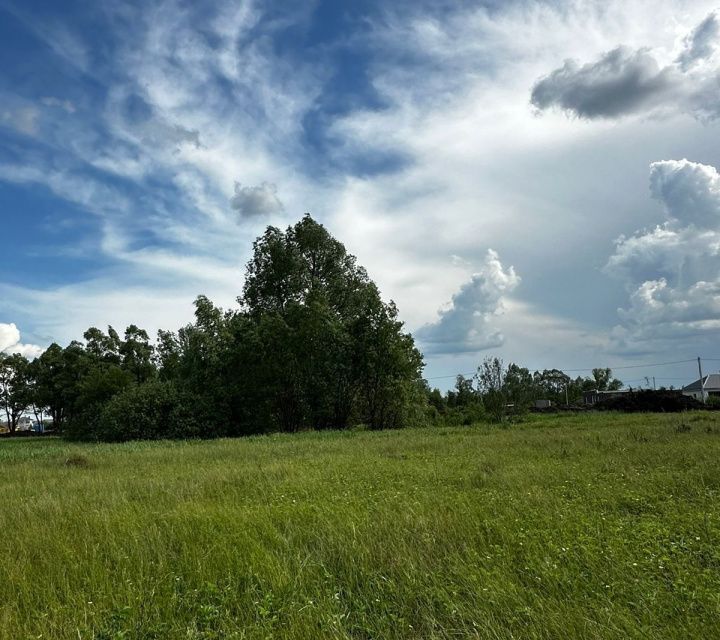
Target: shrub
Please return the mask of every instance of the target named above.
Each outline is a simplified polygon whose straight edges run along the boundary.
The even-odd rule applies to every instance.
[[[193,399],[191,395],[179,391],[171,382],[151,381],[129,388],[117,395],[108,402],[101,413],[96,434],[97,439],[105,441],[123,441],[137,439],[189,438],[204,436],[201,416],[195,413]]]
[[[598,402],[594,407],[599,410],[611,410],[625,412],[662,412],[673,413],[704,408],[702,403],[677,391],[661,390],[640,390],[615,397],[611,397]]]

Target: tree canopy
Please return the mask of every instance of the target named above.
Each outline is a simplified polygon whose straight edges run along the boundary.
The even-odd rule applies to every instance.
[[[160,331],[154,345],[145,331],[131,324],[122,336],[113,328],[90,327],[82,338],[63,348],[54,343],[31,364],[20,356],[7,356],[0,360],[0,400],[14,429],[20,414],[32,405],[49,415],[55,428],[75,438],[113,440],[168,437],[206,437],[308,429],[345,428],[362,423],[371,428],[401,427],[417,421],[426,402],[421,377],[423,362],[410,334],[404,332],[395,303],[382,301],[379,290],[353,256],[320,224],[307,215],[284,231],[271,226],[255,241],[236,309],[222,310],[201,294],[195,301],[195,321],[175,331]]]

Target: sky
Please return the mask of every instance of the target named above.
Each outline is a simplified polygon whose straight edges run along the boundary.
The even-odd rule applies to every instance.
[[[614,366],[619,378],[636,387],[654,374],[658,384],[679,386],[696,378],[698,355],[706,359],[706,372],[720,370],[720,302],[720,8],[715,0],[496,0],[212,1],[0,1],[0,350],[35,356],[54,341],[65,344],[92,326],[177,329],[191,320],[195,296],[203,293],[225,309],[235,306],[254,239],[269,225],[286,227],[308,211],[355,254],[388,299],[393,299],[423,353],[430,384],[447,389],[456,373],[470,373],[489,355],[536,369],[556,367],[584,374],[593,366]]]

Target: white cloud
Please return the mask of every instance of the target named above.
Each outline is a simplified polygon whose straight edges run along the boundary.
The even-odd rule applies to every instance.
[[[647,280],[665,278],[673,282],[682,275],[683,281],[697,280],[707,277],[708,270],[720,254],[720,233],[712,230],[700,231],[695,228],[665,223],[647,231],[641,231],[629,237],[622,236],[616,240],[615,252],[611,255],[606,266],[606,271],[625,280],[633,286],[637,285]]]
[[[622,348],[634,348],[637,343],[648,342],[657,344],[664,340],[678,339],[716,332],[720,327],[720,177],[714,167],[683,160],[656,162],[651,165],[651,194],[664,205],[667,221],[651,230],[639,232],[629,238],[621,237],[616,243],[615,253],[609,259],[606,269],[624,280],[630,293],[629,306],[618,311],[623,324],[615,329],[614,337]]]
[[[0,323],[0,351],[4,352],[9,349],[10,349],[20,341],[20,333],[15,324],[14,323],[10,324]]]
[[[684,332],[714,330],[720,329],[720,279],[712,282],[698,281],[685,288],[671,288],[665,279],[645,281],[630,297],[630,308],[620,310],[620,317],[636,325],[641,332],[648,331],[651,335],[659,333],[657,327],[663,327],[663,331],[671,335],[677,330]]]
[[[692,162],[685,159],[679,161],[669,160],[651,164],[650,186],[652,195],[663,203],[669,216],[680,223],[691,224],[701,229],[720,229],[720,176],[714,167]]]
[[[452,300],[448,308],[440,311],[439,318],[436,322],[421,327],[415,334],[425,352],[432,354],[475,352],[503,345],[504,338],[501,332],[494,327],[493,318],[503,313],[503,299],[516,288],[520,281],[512,266],[506,269],[502,264],[497,253],[489,249],[480,271],[473,274],[469,282],[464,283],[458,292],[452,296]]]
[[[5,323],[0,323],[0,353],[13,354],[18,353],[30,359],[37,357],[45,350],[37,345],[28,344],[24,344],[20,342],[21,337],[20,332],[14,323],[7,324]]]

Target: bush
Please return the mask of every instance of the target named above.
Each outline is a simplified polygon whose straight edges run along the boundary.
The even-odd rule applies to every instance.
[[[443,413],[438,413],[436,418],[434,424],[445,426],[469,426],[478,423],[488,421],[489,417],[481,403],[473,403],[460,407],[455,407],[449,408]]]
[[[611,410],[625,412],[665,412],[672,413],[705,408],[702,403],[689,396],[684,396],[681,392],[665,390],[641,390],[614,397],[608,398],[597,403],[594,407],[599,410]]]
[[[190,438],[205,436],[201,418],[194,410],[195,404],[191,395],[179,391],[173,384],[168,382],[152,381],[129,388],[112,398],[105,406],[101,413],[97,430],[95,434],[97,439],[105,441],[124,441],[136,439]]]

